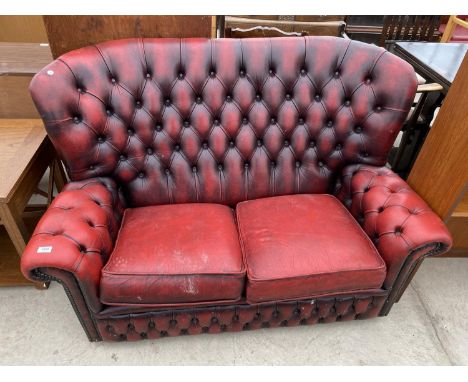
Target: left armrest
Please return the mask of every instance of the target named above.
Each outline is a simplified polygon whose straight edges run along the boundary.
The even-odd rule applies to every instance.
[[[385,289],[399,289],[404,286],[405,282],[418,262],[424,257],[443,253],[449,250],[452,244],[451,236],[444,224],[441,220],[419,196],[409,186],[405,181],[388,168],[365,165],[350,165],[343,170],[340,184],[337,190],[336,195],[345,205],[359,222],[367,234],[373,241],[382,257],[386,263],[388,271],[384,284]]]

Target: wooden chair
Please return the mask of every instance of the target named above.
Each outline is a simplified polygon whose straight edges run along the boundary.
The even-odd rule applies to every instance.
[[[261,16],[262,18],[227,16],[221,23],[221,37],[245,38],[254,37],[302,36],[307,35],[317,35],[328,36],[345,37],[345,29],[346,23],[337,16],[335,16],[336,20],[325,19],[325,21],[298,21],[291,19],[297,16],[279,16]],[[272,19],[272,17],[276,17],[279,19]]]
[[[448,21],[444,31],[440,42],[444,43],[449,42],[450,42],[457,28],[457,26],[468,29],[468,21],[465,19],[463,19],[454,15],[451,15]]]
[[[402,15],[384,16],[384,23],[380,40],[379,45],[389,49],[395,41],[439,41],[440,33],[438,30],[441,16],[421,15],[403,16]]]

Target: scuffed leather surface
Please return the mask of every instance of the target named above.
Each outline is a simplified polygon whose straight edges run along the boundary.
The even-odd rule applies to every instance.
[[[332,298],[319,298],[312,300],[272,303],[259,305],[246,305],[226,306],[180,310],[169,310],[147,313],[116,316],[109,319],[97,319],[97,325],[102,338],[109,341],[134,341],[144,339],[155,339],[163,337],[193,334],[226,332],[301,325],[307,325],[376,317],[384,304],[387,295],[363,295]]]
[[[229,300],[236,301],[240,299],[243,291],[245,273],[236,225],[233,212],[229,207],[217,204],[198,203],[156,206],[127,209],[124,214],[122,225],[114,251],[109,261],[102,270],[101,287],[101,302],[110,305],[134,305],[172,304]]]
[[[378,167],[363,165],[355,165],[344,168],[337,196],[350,211],[374,243],[382,257],[386,261],[388,271],[384,286],[387,290],[392,287],[406,260],[411,253],[418,252],[419,257],[438,249],[439,254],[449,250],[452,244],[452,239],[447,229],[441,220],[430,208],[409,186],[406,182],[386,167]]]
[[[304,298],[324,293],[342,292],[351,290],[380,289],[386,275],[385,264],[372,243],[355,220],[341,203],[332,195],[289,195],[242,202],[236,207],[237,217],[248,281],[246,290],[248,302],[257,302]]]
[[[52,142],[64,160],[71,179],[78,180],[99,176],[111,177],[121,187],[130,207],[189,202],[212,202],[233,206],[240,201],[263,197],[297,193],[326,193],[333,190],[336,175],[343,166],[353,163],[382,165],[412,103],[417,83],[412,66],[381,48],[355,41],[329,37],[290,37],[270,39],[133,39],[107,42],[67,53],[34,76],[30,89]]]
[[[36,276],[35,272],[43,268],[55,268],[72,273],[77,279],[90,306],[94,311],[98,311],[101,306],[98,294],[101,268],[107,261],[112,251],[114,242],[117,235],[124,206],[115,187],[114,181],[107,178],[94,178],[67,184],[62,191],[53,201],[46,212],[38,223],[22,256],[21,263],[21,269],[24,275],[33,280]],[[51,253],[37,253],[39,247],[48,247],[52,247]]]

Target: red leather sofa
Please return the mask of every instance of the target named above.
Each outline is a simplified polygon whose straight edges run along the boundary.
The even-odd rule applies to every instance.
[[[443,223],[411,188],[385,165],[387,154],[412,104],[417,84],[413,67],[383,49],[355,41],[326,37],[267,39],[133,39],[108,42],[66,53],[34,76],[30,90],[51,139],[65,165],[71,181],[55,199],[38,224],[21,260],[22,271],[29,279],[61,282],[81,323],[90,340],[132,340],[208,332],[219,332],[368,318],[387,314],[424,258],[444,252],[451,246],[451,238]]]

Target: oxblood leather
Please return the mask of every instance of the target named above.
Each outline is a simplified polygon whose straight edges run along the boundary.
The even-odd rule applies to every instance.
[[[417,83],[415,73],[410,65],[381,48],[355,41],[328,37],[287,38],[270,39],[182,39],[134,39],[107,42],[67,53],[40,71],[31,82],[31,94],[44,120],[49,136],[63,159],[73,180],[108,175],[120,185],[130,207],[189,202],[207,202],[234,205],[239,201],[269,196],[299,193],[325,193],[333,191],[336,175],[344,165],[354,163],[382,165],[412,103]]]
[[[352,214],[360,223],[367,234],[373,241],[387,265],[387,275],[384,285],[387,290],[391,288],[409,255],[416,251],[418,257],[435,252],[442,252],[448,250],[452,244],[451,235],[441,220],[413,190],[409,187],[407,183],[386,167],[376,167],[364,165],[353,165],[344,169],[341,180],[341,186],[337,196],[349,209]]]
[[[67,53],[39,72],[30,84],[31,95],[43,119],[49,136],[62,159],[73,182],[53,203],[58,206],[62,200],[73,209],[67,212],[52,208],[44,215],[22,259],[22,271],[30,279],[57,280],[63,284],[89,339],[135,339],[134,324],[122,327],[130,319],[143,328],[147,324],[149,331],[139,330],[138,338],[153,337],[151,317],[176,316],[174,308],[160,308],[137,314],[112,315],[103,319],[103,312],[142,308],[110,307],[101,303],[99,293],[100,272],[113,248],[123,209],[193,202],[217,203],[232,207],[242,201],[281,195],[333,193],[343,168],[358,165],[382,166],[412,103],[417,83],[412,66],[378,47],[358,42],[328,37],[266,39],[132,39],[107,42]],[[365,297],[347,291],[322,304],[329,312],[304,316],[304,323],[349,318],[369,317],[386,314],[423,257],[442,252],[450,246],[450,237],[434,214],[427,212],[403,222],[404,210],[396,207],[376,218],[375,211],[362,209],[370,198],[361,195],[360,182],[351,179],[349,167],[344,173],[339,199],[348,202],[355,217],[360,209],[367,214],[361,221],[366,232],[373,234],[372,223],[378,222],[379,232],[383,236],[377,246],[387,265],[388,274],[381,290],[368,290]],[[259,326],[260,321],[251,320],[250,315],[260,312],[260,305],[246,305],[243,298],[234,307],[247,312],[245,317],[225,324],[226,330]],[[215,311],[229,316],[230,309],[222,301],[215,307],[184,306],[182,317],[198,316],[209,317]],[[213,321],[211,327],[170,324],[174,330],[161,330],[154,333],[192,333],[222,329]],[[337,312],[348,305],[348,298],[356,304],[366,300],[366,309],[352,309],[343,315]],[[286,313],[297,302],[266,304]],[[399,193],[402,203],[418,200],[410,191]],[[37,247],[51,244],[54,249],[50,256],[37,253]],[[396,224],[404,225],[405,232],[398,237],[388,232]],[[399,181],[382,173],[375,179],[393,184]],[[374,187],[372,195],[386,192]],[[373,167],[361,166],[369,173]],[[93,198],[105,204],[93,204]],[[266,324],[277,321],[266,318]],[[405,237],[412,241],[405,246]]]
[[[68,183],[63,190],[53,201],[46,212],[37,225],[27,246],[21,258],[21,269],[24,275],[31,279],[40,278],[41,269],[51,267],[72,273],[76,278],[86,298],[91,309],[96,312],[102,308],[99,298],[99,285],[101,268],[107,261],[112,251],[115,239],[119,228],[123,206],[113,181],[107,178],[97,178]],[[51,252],[38,253],[39,247],[52,247]]]
[[[171,304],[216,301],[235,301],[240,299],[243,291],[245,273],[237,230],[232,210],[226,206],[213,204],[182,204],[146,207],[126,210],[114,252],[102,271],[101,288],[101,302],[110,305],[140,305]]]
[[[248,302],[257,302],[305,298],[327,293],[344,292],[353,290],[380,289],[386,274],[385,264],[370,240],[344,206],[332,195],[291,195],[247,201],[239,204],[236,210],[248,281],[246,290]]]

